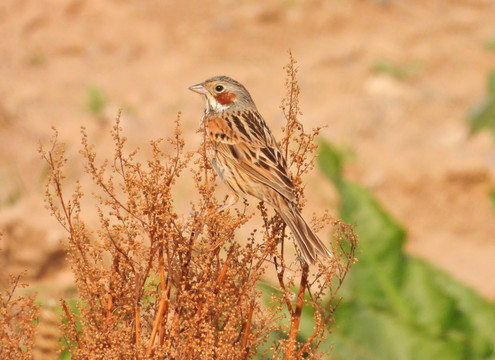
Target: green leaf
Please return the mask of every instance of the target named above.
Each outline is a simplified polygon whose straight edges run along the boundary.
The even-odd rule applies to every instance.
[[[89,112],[96,116],[101,116],[103,113],[103,111],[107,104],[107,98],[103,90],[97,86],[93,85],[87,87],[86,92],[86,107]]]
[[[487,129],[495,133],[495,101],[489,98],[480,102],[469,110],[468,115],[469,124],[471,133],[473,134],[483,129]]]
[[[495,36],[493,36],[487,40],[484,44],[485,49],[489,51],[495,51]]]
[[[468,120],[470,128],[470,133],[475,133],[483,129],[491,130],[495,137],[495,69],[489,74],[488,85],[488,93],[486,97],[477,104],[471,107],[468,112]]]
[[[342,176],[344,158],[343,153],[332,144],[324,141],[320,141],[319,146],[319,157],[318,162],[320,165],[320,170],[330,179],[332,180],[337,187],[340,183]],[[322,158],[324,159],[324,163],[320,164]]]
[[[374,360],[392,359],[396,360],[423,359],[448,360],[462,360],[462,344],[455,340],[433,337],[418,327],[412,326],[407,322],[403,321],[387,311],[383,311],[372,307],[365,307],[356,302],[342,304],[337,311],[335,319],[336,324],[332,338],[334,342],[334,347],[332,353],[334,359],[357,360],[365,359]]]
[[[495,211],[495,189],[493,188],[489,190],[489,196],[491,204],[493,210]]]
[[[384,58],[380,58],[375,60],[371,67],[372,71],[376,72],[376,73],[388,75],[398,80],[404,80],[415,76],[419,74],[424,70],[425,66],[423,62],[417,60],[411,61],[405,64],[401,65],[395,64],[389,60]]]
[[[354,225],[360,240],[357,256],[359,260],[352,268],[342,290],[345,295],[335,314],[336,323],[333,334],[326,345],[333,344],[332,358],[350,360],[386,359],[396,360],[423,359],[456,360],[495,359],[495,306],[442,271],[424,261],[406,255],[403,250],[406,233],[403,227],[388,213],[368,190],[358,184],[349,181],[327,169],[343,168],[343,159],[331,144],[322,142],[318,164],[323,173],[333,182],[340,196],[340,212],[343,220]]]
[[[493,97],[495,97],[495,70],[492,70],[489,75],[488,86],[488,93],[491,98],[492,96],[492,100],[494,100]]]
[[[359,294],[361,301],[369,302],[381,307],[393,307],[404,316],[410,316],[410,310],[398,294],[396,289],[402,280],[404,256],[400,251],[405,237],[405,231],[391,216],[384,211],[374,197],[365,189],[357,184],[339,179],[335,185],[339,191],[341,199],[341,208],[340,215],[345,222],[355,225],[355,230],[359,236],[360,240],[358,251],[359,262],[354,266],[351,275],[347,281],[353,289],[354,292]],[[332,168],[334,163],[341,163],[341,157],[338,161],[339,155],[329,143],[322,143],[317,163],[325,174],[325,169]]]

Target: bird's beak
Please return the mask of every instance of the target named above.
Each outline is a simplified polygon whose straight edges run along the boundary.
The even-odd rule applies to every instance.
[[[197,84],[190,87],[189,86],[189,90],[193,91],[199,94],[204,95],[208,93],[208,90],[202,85],[204,84]]]

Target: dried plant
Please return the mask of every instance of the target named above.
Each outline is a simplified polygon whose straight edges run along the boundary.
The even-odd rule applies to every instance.
[[[24,360],[33,359],[32,352],[35,339],[36,320],[38,317],[39,308],[35,303],[35,295],[30,296],[18,294],[19,290],[26,287],[28,285],[20,282],[20,276],[16,276],[10,275],[5,283],[1,278],[0,287],[0,359],[15,359]]]
[[[198,152],[186,153],[178,114],[174,136],[166,141],[174,154],[162,152],[163,140],[151,141],[152,159],[144,164],[136,160],[137,151],[126,152],[126,139],[122,134],[119,114],[112,132],[115,149],[113,159],[100,164],[86,133],[82,128],[82,153],[86,162],[86,172],[91,175],[100,190],[96,196],[100,225],[95,232],[84,221],[81,203],[83,192],[79,184],[69,200],[63,189],[63,166],[67,162],[62,144],[58,142],[56,129],[49,150],[39,149],[52,170],[46,189],[47,206],[70,235],[66,247],[68,260],[74,273],[80,301],[77,314],[62,301],[66,319],[63,330],[73,359],[248,359],[253,357],[294,359],[318,357],[316,350],[324,337],[337,302],[336,293],[353,261],[356,238],[351,228],[326,214],[314,218],[315,230],[332,223],[334,231],[334,251],[337,255],[329,264],[320,264],[311,274],[307,265],[297,261],[288,266],[284,257],[283,244],[289,236],[282,220],[276,215],[271,216],[263,203],[257,205],[265,224],[262,231],[253,230],[248,238],[235,240],[235,232],[254,215],[246,213],[246,205],[227,211],[218,211],[220,205],[215,198],[215,177],[206,155],[206,135]],[[297,119],[299,112],[295,62],[292,56],[288,67],[287,97],[282,106],[287,121],[281,146],[285,151],[298,192],[299,206],[305,204],[302,176],[312,169],[316,146],[313,141],[320,128],[307,135]],[[189,215],[176,212],[172,194],[178,179],[188,170],[193,177],[198,197],[192,201]],[[261,301],[260,282],[267,270],[276,269],[281,297],[273,293],[271,305],[266,308]],[[304,304],[314,307],[315,331],[304,342],[297,342]],[[289,327],[280,326],[286,313],[291,318]],[[292,300],[292,288],[296,287],[296,277],[299,282],[295,301]],[[280,337],[273,343],[267,343],[274,333]],[[278,244],[283,245],[280,254],[276,249]]]

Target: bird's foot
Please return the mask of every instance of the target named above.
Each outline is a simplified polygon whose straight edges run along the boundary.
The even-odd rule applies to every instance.
[[[227,200],[224,204],[218,208],[217,209],[218,212],[220,212],[224,210],[237,203],[239,199],[239,196],[236,194],[229,194]]]

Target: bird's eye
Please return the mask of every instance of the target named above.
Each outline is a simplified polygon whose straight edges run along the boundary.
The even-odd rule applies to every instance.
[[[215,88],[216,91],[218,92],[222,92],[224,90],[224,86],[222,85],[217,85]]]

